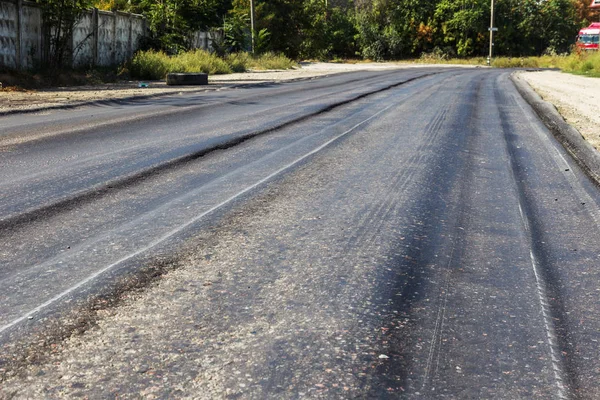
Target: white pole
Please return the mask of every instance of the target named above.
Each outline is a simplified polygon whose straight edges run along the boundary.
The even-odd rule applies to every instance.
[[[251,48],[253,55],[255,52],[255,25],[254,18],[255,20],[254,13],[254,1],[250,0],[250,8],[251,28]]]
[[[489,48],[488,65],[491,65],[492,58],[493,52],[493,41],[494,29],[493,31],[494,25],[494,0],[491,0],[491,9],[490,30],[490,39]]]

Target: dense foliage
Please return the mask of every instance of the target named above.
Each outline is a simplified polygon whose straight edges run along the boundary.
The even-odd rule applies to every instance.
[[[417,57],[425,53],[446,57],[482,56],[487,54],[489,44],[490,0],[253,0],[255,12],[255,47],[260,52],[270,51],[284,54],[292,58],[352,58],[361,57],[378,60]],[[222,54],[250,49],[250,0],[96,0],[95,6],[105,9],[118,9],[141,13],[148,18],[153,37],[148,46],[174,54],[189,47],[189,33],[199,29],[218,28],[223,32],[221,41],[216,44],[216,50]],[[495,55],[524,56],[568,52],[575,39],[578,29],[594,19],[588,7],[589,0],[495,0],[495,26],[499,28],[495,38]]]
[[[419,55],[423,52],[435,51],[446,56],[466,56],[485,55],[489,48],[490,0],[439,0],[435,2],[418,0],[372,0],[357,10],[357,19],[362,41],[361,50],[363,56],[376,59],[387,58],[399,58]],[[510,56],[538,55],[547,52],[566,52],[574,41],[578,29],[583,22],[577,18],[575,2],[571,0],[496,0],[495,5],[495,26],[499,28],[495,38],[495,53]]]

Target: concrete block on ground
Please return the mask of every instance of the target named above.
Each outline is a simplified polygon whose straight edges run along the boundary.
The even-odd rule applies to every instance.
[[[168,73],[166,81],[167,85],[208,85],[208,74],[204,73]]]

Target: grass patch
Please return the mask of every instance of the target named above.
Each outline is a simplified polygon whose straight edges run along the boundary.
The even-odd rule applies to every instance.
[[[564,72],[593,77],[600,77],[600,52],[574,52],[568,55],[548,55],[536,57],[496,57],[492,59],[491,66],[495,68],[554,68],[559,69]],[[476,65],[487,66],[487,57],[463,58],[451,58],[441,57],[435,54],[424,54],[420,59],[409,61],[415,63],[442,64]]]
[[[2,84],[0,91],[34,90],[55,87],[63,87],[93,85],[116,82],[121,78],[114,68],[104,68],[98,67],[94,69],[64,69],[57,71],[21,71],[5,68],[0,68],[0,81]]]
[[[231,70],[236,73],[245,72],[249,69],[250,61],[252,57],[249,53],[241,52],[243,53],[236,53],[227,55],[225,59],[229,65]]]
[[[135,54],[133,58],[128,64],[127,68],[131,77],[134,78],[150,80],[160,80],[165,78],[168,73],[197,73],[202,72],[212,74],[219,74],[230,73],[231,69],[224,60],[205,51],[199,50],[185,53],[175,56],[169,56],[163,52],[150,50],[152,51],[141,51]]]
[[[502,57],[494,58],[492,62],[492,67],[499,68],[558,68],[562,69],[566,61],[572,56],[562,56],[555,55],[551,56],[529,57]]]
[[[285,56],[268,53],[258,56],[253,56],[247,53],[230,54],[222,58],[203,50],[195,50],[174,56],[169,56],[162,52],[150,51],[142,51],[137,53],[129,63],[127,68],[132,78],[152,80],[160,80],[165,78],[168,73],[197,73],[201,72],[211,74],[226,74],[234,72],[244,72],[250,69],[260,70],[279,69],[290,69],[297,64]]]
[[[164,78],[169,71],[170,58],[163,52],[149,51],[140,51],[135,54],[133,58],[128,64],[127,68],[130,75],[134,78],[156,80]]]
[[[288,58],[284,55],[271,53],[269,52],[249,59],[248,69],[263,70],[285,70],[293,68],[297,66],[297,63]]]
[[[232,72],[232,70],[227,62],[223,59],[215,55],[203,50],[197,50],[189,52],[183,53],[170,58],[171,63],[170,63],[168,72],[181,73],[193,73],[202,72],[210,74],[227,74]]]
[[[430,53],[423,53],[420,58],[408,62],[416,63],[433,64],[446,64],[469,65],[486,65],[486,59],[483,57],[461,58],[450,57],[438,50]]]
[[[564,72],[593,77],[600,77],[600,53],[596,51],[592,52],[588,52],[579,54],[574,54],[565,59],[563,63],[560,67]]]

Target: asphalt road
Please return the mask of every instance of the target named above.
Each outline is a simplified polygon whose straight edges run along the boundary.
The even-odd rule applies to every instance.
[[[2,344],[0,397],[33,398],[94,397],[285,398],[600,398],[600,269],[600,193],[563,150],[522,99],[504,70],[431,68],[345,74],[305,81],[84,107],[72,110],[0,117],[0,340]]]

